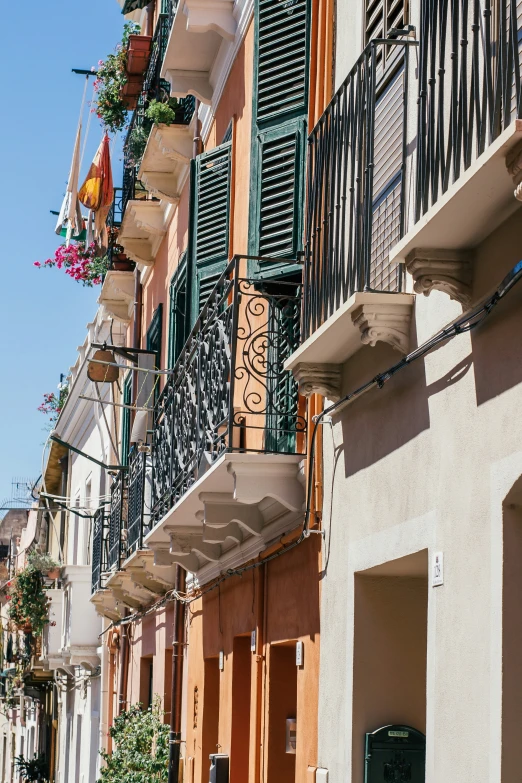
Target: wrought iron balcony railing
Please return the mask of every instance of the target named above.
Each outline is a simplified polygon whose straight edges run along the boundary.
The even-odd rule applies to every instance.
[[[305,419],[299,414],[297,386],[291,374],[283,369],[286,359],[299,345],[300,303],[301,285],[294,283],[262,283],[245,275],[246,258],[235,257],[220,278],[205,305],[158,400],[152,442],[152,467],[153,487],[152,524],[157,523],[161,518],[219,456],[228,451],[250,451],[280,453],[300,453],[304,446]]]
[[[111,499],[109,517],[107,564],[107,571],[112,571],[119,570],[122,561],[125,557],[126,551],[126,527],[128,500],[128,491],[126,477],[124,472],[120,471],[113,481],[111,488]]]
[[[126,553],[127,557],[136,551],[142,548],[144,535],[148,532],[149,528],[148,522],[150,518],[149,511],[145,506],[145,484],[148,458],[146,453],[133,448],[129,454],[128,471],[126,479],[128,487],[128,510],[126,522],[127,532]]]
[[[108,535],[107,522],[104,507],[100,507],[94,514],[93,527],[92,577],[92,593],[96,592],[104,586],[104,576],[107,572],[108,558]]]
[[[402,275],[400,266],[388,264],[389,251],[402,234],[404,223],[404,201],[402,197],[405,156],[409,41],[400,39],[378,40],[370,42],[310,134],[308,151],[303,318],[303,341],[356,292],[366,290],[401,291]],[[383,72],[383,49],[397,50],[388,60],[394,65]]]
[[[521,117],[522,101],[520,57],[522,44],[519,29],[520,22],[517,0],[425,0],[422,7],[419,60],[416,187],[415,220],[419,219],[428,209],[514,119]]]

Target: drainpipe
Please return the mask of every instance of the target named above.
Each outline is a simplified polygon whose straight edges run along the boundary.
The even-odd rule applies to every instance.
[[[101,644],[101,677],[100,700],[100,716],[99,739],[99,747],[106,752],[107,748],[108,724],[109,702],[109,650],[105,634],[107,622],[104,618],[103,627],[103,632]]]
[[[128,654],[128,629],[125,623],[121,625],[120,644],[120,664],[117,712],[119,716],[126,708],[127,698],[127,686]],[[124,618],[127,617],[129,613],[128,609],[124,609]]]
[[[201,123],[199,119],[199,113],[200,101],[196,97],[195,102],[194,110],[195,122],[193,142],[193,158],[195,158],[199,155],[202,150],[201,129]]]
[[[60,459],[61,473],[60,493],[62,497],[67,497],[68,479],[68,453]],[[65,543],[66,521],[66,510],[63,508],[60,513],[59,551],[65,565],[65,555],[64,551]]]
[[[183,673],[184,643],[185,611],[185,605],[179,601],[175,599],[173,617],[172,670],[171,714],[170,718],[169,751],[168,783],[178,783],[179,777],[181,738],[182,683]],[[177,564],[175,580],[175,590],[181,593],[185,592],[185,571]]]

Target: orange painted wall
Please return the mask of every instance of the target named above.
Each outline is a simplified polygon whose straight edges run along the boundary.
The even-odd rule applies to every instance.
[[[320,549],[318,539],[314,537],[260,568],[230,579],[191,605],[188,626],[188,665],[186,751],[194,760],[194,783],[206,783],[208,779],[208,742],[204,742],[203,731],[205,716],[205,660],[218,658],[221,650],[224,655],[224,669],[219,675],[219,721],[218,736],[219,752],[231,754],[232,744],[234,686],[234,643],[238,636],[249,635],[255,629],[265,640],[251,656],[250,689],[250,745],[248,782],[279,783],[273,771],[269,777],[267,749],[270,735],[276,732],[284,739],[285,723],[271,721],[278,695],[277,685],[270,702],[270,649],[288,641],[289,656],[295,660],[295,641],[302,640],[304,644],[304,665],[297,669],[297,705],[298,725],[295,781],[306,780],[307,766],[316,764],[319,645],[319,585]],[[260,744],[259,776],[256,772],[255,750]],[[281,783],[290,783],[289,778],[281,777]]]

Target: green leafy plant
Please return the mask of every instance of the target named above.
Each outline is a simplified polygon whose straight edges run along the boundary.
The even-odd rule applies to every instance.
[[[59,564],[47,553],[42,553],[32,550],[27,557],[28,564],[43,574],[45,574],[59,567]]]
[[[22,755],[15,757],[15,765],[23,780],[26,781],[46,781],[47,766],[45,756],[35,754],[32,760],[28,760]]]
[[[8,585],[8,599],[9,603],[8,616],[19,629],[30,625],[33,636],[39,636],[48,622],[48,598],[43,586],[42,573],[29,564],[24,570],[20,571],[17,575]]]
[[[94,85],[96,96],[93,108],[104,127],[111,132],[115,133],[123,129],[127,120],[127,109],[122,96],[122,90],[127,81],[126,65],[127,61],[127,49],[130,35],[140,32],[140,26],[128,21],[124,26],[122,39],[113,53],[109,54],[106,59],[98,61],[97,76]]]
[[[150,783],[168,783],[168,768],[169,746],[168,742],[169,728],[162,720],[163,713],[160,708],[159,697],[155,697],[153,706],[144,712],[139,705],[134,705],[115,719],[110,731],[113,742],[113,750],[111,754],[101,750],[101,755],[105,763],[98,783]]]
[[[155,124],[165,124],[169,125],[174,123],[176,119],[176,109],[178,104],[176,99],[172,99],[168,102],[166,104],[156,100],[152,100],[145,113],[146,117]]]

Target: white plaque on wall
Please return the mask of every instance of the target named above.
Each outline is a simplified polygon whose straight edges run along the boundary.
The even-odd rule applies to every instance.
[[[432,558],[432,576],[431,581],[432,587],[441,586],[444,582],[444,571],[443,556],[443,552],[434,552]]]

